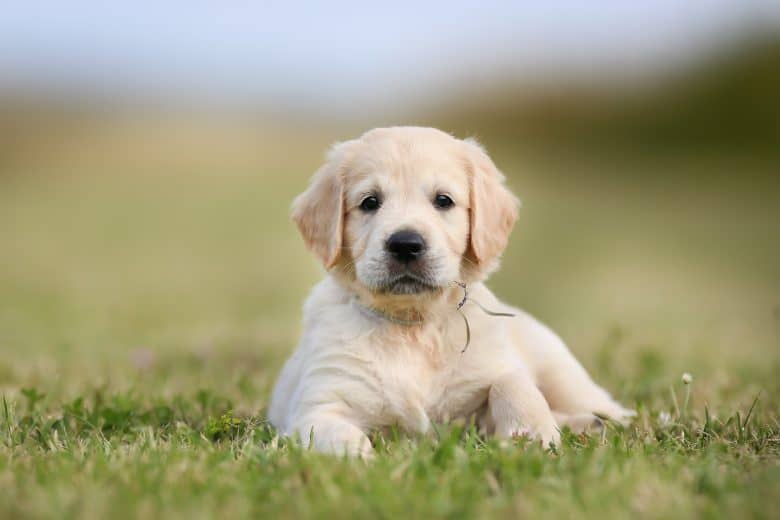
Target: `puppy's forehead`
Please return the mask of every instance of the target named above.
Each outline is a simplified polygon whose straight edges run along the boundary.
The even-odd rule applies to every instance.
[[[416,184],[423,182],[442,182],[447,180],[457,182],[465,180],[466,164],[462,143],[454,138],[442,132],[429,129],[381,129],[370,132],[361,138],[350,163],[348,174],[356,183],[373,180],[391,183]]]

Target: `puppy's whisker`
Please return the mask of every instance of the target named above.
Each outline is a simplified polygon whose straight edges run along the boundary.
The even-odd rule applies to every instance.
[[[456,311],[463,317],[466,329],[466,341],[461,353],[465,353],[470,343],[471,337],[470,327],[467,316],[462,310],[462,308],[467,301],[471,301],[487,315],[499,317],[515,317],[516,315],[512,313],[491,311],[486,308],[476,300],[469,296],[467,284],[462,282],[453,281],[451,282],[463,290],[463,296],[456,307]]]

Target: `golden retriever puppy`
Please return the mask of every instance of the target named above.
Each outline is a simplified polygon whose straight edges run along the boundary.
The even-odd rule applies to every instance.
[[[307,246],[320,258],[329,275],[313,289],[304,307],[304,330],[300,344],[282,370],[271,399],[269,419],[282,435],[298,435],[304,443],[324,452],[367,456],[371,454],[370,432],[396,425],[410,433],[426,434],[434,423],[474,419],[486,433],[505,438],[526,434],[547,444],[559,442],[559,428],[565,424],[579,431],[595,421],[597,415],[625,422],[635,413],[621,406],[596,384],[555,334],[528,314],[501,303],[483,283],[496,266],[517,217],[517,201],[504,185],[504,178],[483,149],[473,140],[460,140],[433,128],[400,127],[371,130],[357,139],[335,145],[306,191],[293,202],[293,215]]]

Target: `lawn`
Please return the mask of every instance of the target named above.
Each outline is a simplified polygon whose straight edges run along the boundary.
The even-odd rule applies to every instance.
[[[523,440],[504,444],[480,437],[469,428],[440,426],[433,438],[374,437],[378,455],[370,462],[324,457],[277,437],[263,417],[275,375],[298,338],[301,301],[322,273],[287,219],[289,202],[314,170],[330,135],[301,150],[279,145],[272,156],[225,168],[119,168],[111,166],[4,168],[0,182],[0,516],[85,518],[257,516],[500,517],[626,517],[775,517],[780,506],[780,201],[776,165],[694,156],[643,159],[582,160],[502,147],[493,154],[525,204],[502,268],[489,283],[500,296],[530,311],[558,331],[597,380],[640,414],[633,425],[590,436],[564,435],[563,445],[551,453]],[[690,386],[680,380],[686,371],[694,376]]]

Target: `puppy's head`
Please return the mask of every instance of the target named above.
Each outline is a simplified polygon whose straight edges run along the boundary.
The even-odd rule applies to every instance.
[[[471,282],[482,279],[496,266],[517,216],[517,201],[503,184],[504,178],[481,147],[474,141],[456,139],[434,128],[399,127],[371,130],[360,138],[335,145],[329,155],[326,164],[317,171],[308,189],[293,202],[293,216],[308,246],[334,274],[377,295],[415,295],[440,292],[454,280]]]

